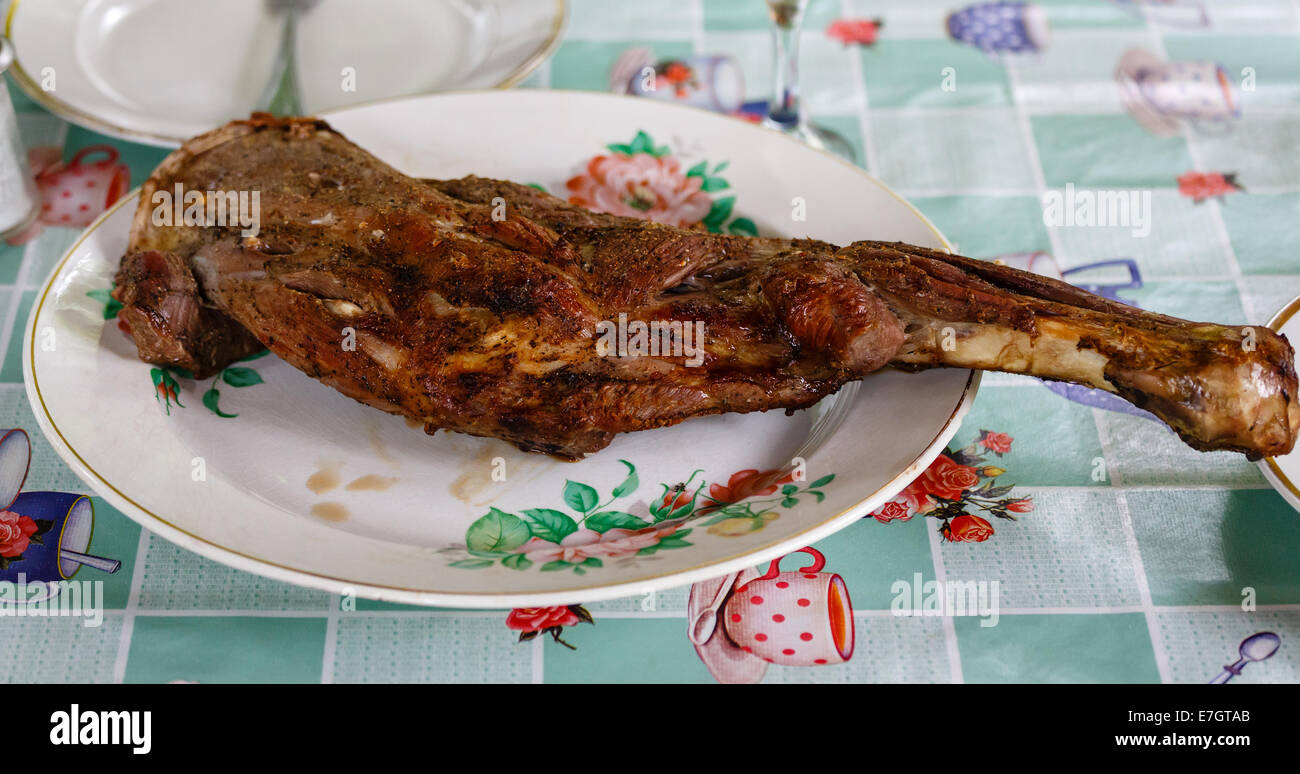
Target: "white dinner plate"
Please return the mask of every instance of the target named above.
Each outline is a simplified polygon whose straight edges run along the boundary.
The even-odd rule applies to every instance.
[[[4,29],[18,53],[13,72],[22,89],[51,112],[105,134],[154,145],[175,146],[187,138],[266,106],[273,86],[286,15],[276,10],[285,0],[12,0]],[[297,0],[304,9],[298,15],[294,62],[304,111],[317,112],[398,96],[442,91],[512,86],[522,80],[558,47],[566,12],[565,0]]]
[[[1257,463],[1268,481],[1296,510],[1300,511],[1300,450],[1294,450],[1289,454],[1279,457],[1264,458]],[[1300,297],[1296,297],[1281,310],[1268,322],[1268,327],[1277,333],[1285,335],[1294,347],[1300,340]]]
[[[805,411],[723,415],[621,436],[608,448],[574,464],[518,451],[504,442],[443,432],[430,437],[402,420],[350,400],[271,356],[242,363],[214,381],[160,373],[137,359],[132,342],[105,317],[104,296],[124,248],[137,196],[128,197],[89,228],[46,281],[29,321],[24,350],[25,384],[39,424],[59,454],[94,490],[143,526],[192,551],[239,568],[315,588],[398,602],[483,607],[578,603],[672,587],[749,567],[823,538],[877,508],[927,466],[955,433],[976,392],[978,374],[964,370],[878,373]],[[326,116],[334,128],[409,175],[438,178],[476,174],[536,184],[562,195],[597,196],[593,168],[616,180],[637,166],[655,168],[654,186],[707,188],[708,220],[718,229],[830,240],[887,239],[946,249],[944,237],[911,205],[855,166],[738,119],[658,101],[591,93],[531,91],[473,92],[410,98],[351,108]],[[181,405],[163,399],[158,383],[175,388]],[[744,471],[777,471],[770,483]]]

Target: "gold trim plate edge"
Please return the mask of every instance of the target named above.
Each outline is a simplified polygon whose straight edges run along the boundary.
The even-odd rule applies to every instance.
[[[1278,489],[1278,483],[1289,492],[1292,497],[1286,497],[1287,492],[1280,492],[1296,510],[1300,512],[1300,488],[1281,469],[1274,457],[1267,457],[1257,463],[1265,473],[1265,477]],[[1274,315],[1266,324],[1269,329],[1280,334],[1283,326],[1300,311],[1300,296],[1297,296]]]

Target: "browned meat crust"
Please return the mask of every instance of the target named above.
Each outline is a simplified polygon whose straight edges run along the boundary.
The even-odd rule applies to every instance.
[[[255,116],[193,139],[168,157],[145,185],[116,291],[143,359],[208,375],[263,344],[299,369],[364,403],[423,421],[429,433],[441,428],[509,440],[522,448],[573,458],[599,450],[617,433],[669,425],[702,414],[802,408],[888,363],[907,368],[946,366],[998,369],[1090,384],[1122,395],[1161,416],[1197,449],[1234,449],[1253,457],[1289,451],[1300,423],[1292,349],[1271,331],[1179,321],[1092,296],[1061,282],[970,259],[901,244],[859,242],[842,248],[819,241],[734,237],[590,212],[523,185],[479,178],[431,182],[408,178],[347,141],[319,120]],[[155,226],[152,195],[179,185],[186,191],[260,191],[261,221],[257,237],[241,237],[238,226]],[[617,357],[596,347],[598,323],[625,319],[705,325],[698,368],[687,353]],[[506,201],[506,218],[493,219],[495,197]]]

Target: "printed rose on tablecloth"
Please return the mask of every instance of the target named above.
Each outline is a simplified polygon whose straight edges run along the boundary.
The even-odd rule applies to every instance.
[[[977,516],[969,514],[961,514],[951,520],[945,538],[953,542],[983,542],[995,532],[989,522]]]
[[[38,526],[31,518],[7,511],[0,511],[0,557],[13,558],[21,556],[29,546],[31,537],[38,531]]]
[[[855,44],[865,46],[872,45],[877,42],[879,32],[883,25],[883,19],[858,19],[842,18],[833,21],[826,29],[826,34],[846,46]]]
[[[8,510],[0,510],[0,570],[7,570],[12,562],[22,561],[23,555],[32,543],[43,544],[43,537],[53,526],[52,520],[36,519]]]
[[[896,520],[904,522],[910,520],[916,511],[903,503],[896,500],[887,503],[879,509],[873,515],[879,522],[886,523]]]
[[[1227,194],[1246,190],[1238,183],[1236,173],[1200,172],[1191,171],[1177,178],[1179,194],[1192,198],[1195,204],[1199,204],[1211,198],[1217,197],[1222,201]]]
[[[980,479],[977,470],[971,466],[959,464],[946,454],[941,454],[921,475],[914,484],[919,483],[925,494],[948,500],[959,500],[965,491],[979,485]]]
[[[1005,433],[988,431],[981,431],[984,433],[979,440],[979,444],[986,449],[1000,456],[1010,451],[1011,445],[1013,438]]]
[[[519,641],[524,642],[535,638],[543,633],[550,634],[554,641],[572,650],[577,650],[574,646],[564,641],[561,636],[565,627],[576,625],[581,622],[594,623],[594,619],[588,611],[580,605],[529,608],[515,608],[507,615],[506,624],[508,629],[520,632]]]
[[[1000,485],[994,480],[1008,472],[1002,467],[986,464],[986,453],[1002,456],[1010,451],[1014,439],[1005,433],[981,429],[974,441],[960,450],[946,449],[925,471],[893,498],[871,513],[871,517],[881,523],[904,522],[919,514],[941,520],[940,533],[948,542],[983,542],[995,533],[989,521],[968,512],[973,508],[1002,519],[1015,520],[1014,514],[1033,512],[1034,504],[1031,497],[1007,497],[1015,485]]]

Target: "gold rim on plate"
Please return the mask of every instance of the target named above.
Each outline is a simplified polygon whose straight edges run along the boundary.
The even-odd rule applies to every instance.
[[[514,606],[574,603],[564,595],[586,594],[586,601],[600,601],[670,586],[654,586],[654,582],[670,577],[681,579],[673,587],[733,572],[726,565],[744,560],[755,566],[840,530],[837,524],[860,511],[867,502],[884,492],[901,490],[941,453],[940,439],[954,435],[963,417],[969,412],[983,373],[972,369],[960,396],[944,423],[917,457],[886,483],[842,511],[770,545],[742,551],[696,565],[608,585],[597,584],[534,592],[454,591],[415,588],[357,581],[294,567],[225,546],[173,524],[131,498],[91,466],[63,434],[45,402],[35,368],[36,324],[59,274],[88,237],[118,210],[139,197],[137,187],[104,212],[81,234],[50,273],[29,316],[25,340],[24,377],[36,419],[48,437],[51,430],[58,440],[56,450],[66,462],[69,454],[77,461],[73,472],[127,515],[172,542],[168,532],[212,549],[206,556],[243,570],[275,579],[334,593],[346,588],[360,597],[389,602],[454,607],[483,606],[482,597],[511,598]],[[806,150],[813,150],[850,168],[907,207],[949,252],[953,248],[940,231],[916,208],[893,189],[864,170],[828,152],[810,148],[789,135],[740,122],[737,126],[747,126],[780,136]],[[413,99],[436,99],[440,94],[379,99],[366,105]],[[633,100],[642,98],[596,92],[569,91],[574,94]],[[717,116],[721,114],[692,106],[661,103]],[[266,574],[266,568],[274,568],[292,576],[288,578]],[[495,90],[448,92],[448,94],[492,94]],[[341,112],[362,107],[356,106],[330,112]],[[154,523],[141,522],[140,514]]]
[[[1258,463],[1290,492],[1294,499],[1292,506],[1300,510],[1300,488],[1284,473],[1276,462],[1274,457],[1267,457]],[[1290,302],[1270,319],[1266,325],[1270,330],[1280,334],[1283,326],[1300,311],[1300,295]]]

